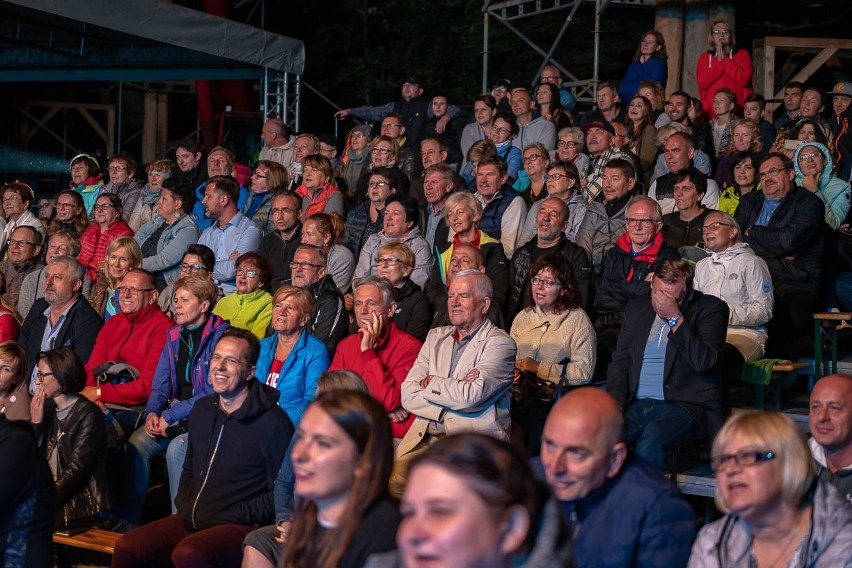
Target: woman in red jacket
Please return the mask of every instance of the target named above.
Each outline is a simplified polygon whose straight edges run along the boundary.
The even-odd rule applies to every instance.
[[[735,49],[735,39],[733,31],[726,21],[718,20],[713,23],[710,38],[710,50],[704,53],[699,57],[696,70],[696,79],[703,108],[705,112],[711,119],[716,117],[713,108],[713,99],[716,92],[719,88],[726,87],[732,90],[736,95],[738,106],[733,113],[742,117],[741,103],[754,92],[751,85],[752,71],[752,63],[748,51]]]
[[[120,198],[115,193],[103,193],[97,199],[93,208],[95,223],[87,228],[81,237],[81,251],[77,258],[85,268],[86,272],[93,284],[98,280],[98,269],[105,257],[107,248],[112,241],[121,236],[133,236],[134,232],[122,218],[123,209]]]

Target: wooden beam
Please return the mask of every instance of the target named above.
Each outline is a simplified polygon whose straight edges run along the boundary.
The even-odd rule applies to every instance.
[[[824,48],[847,49],[852,49],[852,40],[846,39],[808,38],[797,38],[787,37],[769,36],[764,38],[765,45],[770,45],[779,48]]]
[[[146,92],[144,96],[144,109],[141,156],[143,163],[149,163],[156,157],[157,113],[157,94],[153,92]]]
[[[37,125],[35,129],[29,130],[27,135],[24,141],[26,145],[31,139],[34,135],[38,133],[41,128],[60,110],[61,110],[61,106],[57,105],[54,105],[41,117],[39,122],[36,123]]]
[[[75,110],[77,110],[86,121],[93,129],[98,136],[105,142],[109,139],[105,131],[85,108],[79,108]]]
[[[110,107],[107,111],[107,132],[108,136],[107,141],[107,156],[111,156],[114,152],[115,144],[115,124],[116,112],[114,106],[110,105]]]
[[[75,109],[84,108],[88,110],[92,110],[99,111],[97,110],[105,111],[115,107],[114,105],[108,104],[71,103],[67,102],[45,101],[28,101],[27,106],[36,106],[51,107],[58,104],[62,108]]]
[[[811,75],[837,52],[837,48],[825,48],[818,54],[803,68],[787,82],[795,81],[805,82]],[[775,92],[774,98],[779,98],[783,96],[783,86],[779,91]],[[773,88],[764,92],[773,92]]]

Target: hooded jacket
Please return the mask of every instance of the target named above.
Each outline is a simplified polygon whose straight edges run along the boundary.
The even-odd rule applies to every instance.
[[[811,501],[812,509],[810,526],[803,541],[786,567],[790,568],[821,567],[845,567],[849,565],[852,542],[852,509],[835,488],[824,481],[816,480],[807,498]],[[702,528],[694,545],[687,568],[748,568],[753,565],[751,558],[752,536],[748,523],[733,513]]]
[[[338,343],[349,333],[349,319],[344,307],[343,295],[337,287],[331,275],[326,275],[324,278],[306,288],[313,296],[313,304],[308,331],[315,337],[325,344],[330,354],[334,353]]]
[[[413,282],[422,287],[428,283],[433,261],[429,243],[423,238],[416,224],[400,239],[388,237],[383,230],[368,237],[360,252],[354,274],[354,279],[376,273],[377,266],[376,261],[379,249],[384,245],[391,242],[400,242],[408,246],[415,255],[415,267],[410,277]]]
[[[713,98],[718,89],[724,87],[731,89],[736,95],[738,115],[746,98],[754,92],[751,84],[752,74],[752,63],[750,55],[746,50],[733,48],[728,56],[721,61],[716,58],[716,50],[710,50],[701,54],[698,60],[696,68],[696,80],[698,85],[701,102],[705,112],[711,119],[716,117],[713,107]]]
[[[226,296],[219,301],[214,309],[213,313],[228,321],[232,326],[249,330],[259,339],[266,337],[266,332],[272,317],[272,295],[260,288],[252,292],[244,294],[236,292]]]
[[[843,222],[850,208],[850,198],[852,194],[849,183],[833,175],[834,163],[831,154],[826,146],[817,142],[808,142],[799,146],[795,153],[793,161],[797,184],[804,187],[803,183],[805,175],[802,171],[798,160],[804,148],[816,147],[824,157],[825,163],[818,180],[818,190],[814,193],[825,203],[825,221],[833,230],[837,230]]]
[[[271,523],[274,518],[273,484],[294,432],[293,424],[278,404],[279,391],[250,378],[247,383],[248,395],[240,408],[228,415],[219,407],[219,395],[213,394],[201,398],[191,411],[187,450],[175,503],[178,515],[188,530],[200,530],[223,524],[236,524],[258,526]]]

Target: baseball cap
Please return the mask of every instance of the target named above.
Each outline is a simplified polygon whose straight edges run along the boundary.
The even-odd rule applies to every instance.
[[[829,94],[830,96],[839,95],[845,96],[852,97],[852,82],[840,82],[835,85],[833,89]]]
[[[598,128],[606,131],[613,136],[617,135],[616,134],[614,128],[609,122],[595,121],[580,127],[584,134],[589,130],[593,128]]]
[[[407,76],[403,81],[403,83],[408,83],[414,85],[416,85],[422,87],[421,79],[419,75],[415,74],[414,74]]]

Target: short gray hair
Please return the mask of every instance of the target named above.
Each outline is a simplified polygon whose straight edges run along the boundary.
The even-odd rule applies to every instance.
[[[328,257],[328,253],[325,248],[318,246],[307,244],[301,244],[296,251],[303,250],[311,251],[317,255],[322,265],[322,267],[327,268]]]
[[[644,203],[650,205],[654,211],[655,221],[662,221],[662,217],[663,215],[661,206],[657,200],[645,195],[638,195],[630,199],[625,209],[625,214],[634,205],[638,203]]]
[[[75,257],[63,255],[55,257],[48,262],[48,266],[56,264],[62,264],[68,268],[72,282],[78,280],[82,282],[85,276],[85,271],[83,266]]]
[[[352,283],[353,294],[361,286],[369,285],[377,287],[383,295],[385,306],[388,306],[395,301],[396,295],[396,290],[390,281],[383,277],[372,275],[368,275],[354,279]]]
[[[736,220],[729,214],[723,211],[715,210],[717,211],[712,211],[704,218],[706,223],[706,219],[712,216],[719,217],[723,220],[723,222],[731,226],[736,229],[737,233],[733,240],[734,243],[739,242],[742,232],[740,226]]]
[[[482,299],[486,298],[493,299],[493,285],[490,277],[478,270],[470,269],[463,270],[453,275],[453,280],[458,280],[459,278],[469,276],[474,278],[474,288],[478,297]]]

